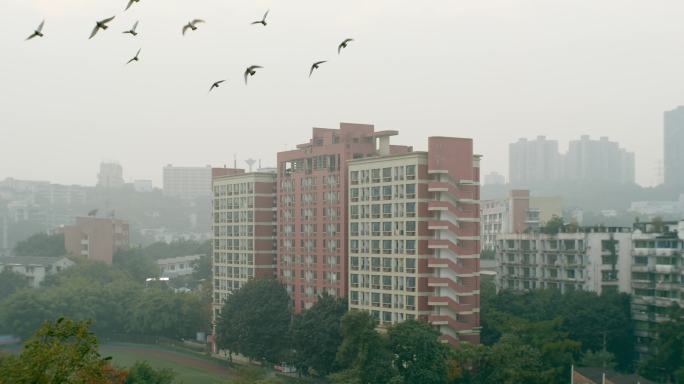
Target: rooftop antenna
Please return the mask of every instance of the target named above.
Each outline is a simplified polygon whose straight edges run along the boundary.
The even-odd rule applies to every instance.
[[[261,169],[262,167],[261,159],[259,159],[258,164],[258,168]]]
[[[237,166],[236,153],[235,155],[234,153],[234,164],[233,168],[235,168],[236,170]]]
[[[245,164],[246,162],[249,168],[249,172],[252,172],[252,168],[253,166],[256,162],[256,160],[250,158],[246,160],[245,159]]]

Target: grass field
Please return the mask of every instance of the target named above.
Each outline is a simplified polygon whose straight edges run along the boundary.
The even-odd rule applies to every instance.
[[[153,368],[170,368],[176,373],[175,383],[194,384],[208,384],[225,383],[228,379],[236,376],[234,370],[204,357],[191,354],[149,345],[122,343],[108,343],[100,346],[100,351],[103,356],[111,356],[114,365],[120,367],[130,367],[137,361],[147,361]]]

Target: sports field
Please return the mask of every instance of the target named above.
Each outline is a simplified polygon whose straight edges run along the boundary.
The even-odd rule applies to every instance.
[[[190,352],[185,353],[156,346],[149,345],[122,343],[109,343],[100,346],[100,353],[104,356],[111,356],[113,364],[120,367],[130,367],[137,361],[147,361],[153,368],[166,368],[173,369],[176,374],[175,383],[195,384],[207,384],[224,383],[230,378],[236,377],[236,372],[232,369],[204,357],[195,355]]]

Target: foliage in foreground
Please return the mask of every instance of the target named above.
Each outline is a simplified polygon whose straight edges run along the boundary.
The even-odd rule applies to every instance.
[[[99,355],[97,338],[89,329],[89,321],[73,321],[69,319],[60,318],[55,322],[45,322],[27,342],[20,356],[10,356],[2,360],[0,367],[0,383],[33,384],[64,383],[85,384],[123,384],[126,377],[126,372],[115,369],[110,365],[109,359]]]

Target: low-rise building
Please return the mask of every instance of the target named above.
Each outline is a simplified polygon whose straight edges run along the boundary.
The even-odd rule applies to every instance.
[[[657,324],[668,320],[668,312],[674,303],[684,307],[684,221],[679,222],[666,222],[636,223],[633,236],[632,265],[632,313],[635,324],[635,331],[637,338],[637,352],[640,357],[650,355],[651,351],[649,345],[656,337]]]
[[[113,255],[119,250],[126,250],[129,246],[129,225],[127,221],[111,218],[89,217],[77,217],[74,225],[65,226],[61,228],[64,235],[65,243],[65,248],[69,254],[76,256],[82,256],[89,260],[101,261],[111,265],[113,259]]]
[[[32,257],[28,256],[16,257],[11,257],[0,257],[0,273],[4,270],[10,270],[25,277],[30,287],[37,288],[44,280],[46,276],[57,273],[74,265],[73,261],[65,257]]]
[[[597,227],[595,228],[583,228],[571,233],[546,234],[538,233],[514,234],[505,234],[497,236],[496,256],[498,264],[497,277],[497,289],[529,290],[534,289],[558,289],[562,292],[581,290],[599,293],[608,291],[631,292],[631,228],[618,227],[614,228]]]
[[[157,260],[157,264],[160,270],[160,276],[164,277],[173,278],[192,274],[194,271],[194,264],[204,255],[189,255],[185,256],[182,256]]]

